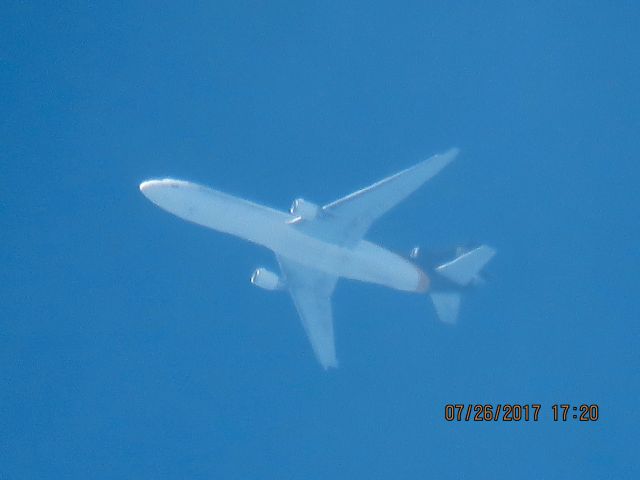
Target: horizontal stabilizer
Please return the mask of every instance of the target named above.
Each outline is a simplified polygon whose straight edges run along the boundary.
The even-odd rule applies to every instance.
[[[439,274],[448,279],[461,286],[465,286],[473,282],[480,280],[479,273],[484,266],[489,262],[496,252],[493,248],[483,245],[460,255],[453,260],[437,267],[435,269]]]
[[[448,324],[455,324],[457,319],[461,300],[461,294],[456,292],[433,292],[430,296],[438,316],[441,321]]]

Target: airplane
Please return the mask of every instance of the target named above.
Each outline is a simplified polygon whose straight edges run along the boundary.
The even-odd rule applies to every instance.
[[[255,269],[250,278],[252,284],[269,291],[287,290],[292,298],[317,360],[324,369],[338,366],[335,347],[331,298],[338,279],[343,278],[376,284],[398,290],[430,295],[439,319],[447,324],[455,323],[459,311],[461,294],[466,288],[482,283],[480,272],[494,255],[496,251],[485,244],[471,249],[460,249],[452,259],[428,268],[429,275],[415,262],[420,255],[420,248],[414,248],[408,259],[364,239],[366,233],[376,220],[442,170],[458,156],[458,149],[453,148],[321,207],[301,198],[294,200],[289,214],[186,181],[168,178],[143,181],[139,186],[140,191],[157,206],[185,220],[244,239],[273,250],[280,268],[280,275],[262,267]]]

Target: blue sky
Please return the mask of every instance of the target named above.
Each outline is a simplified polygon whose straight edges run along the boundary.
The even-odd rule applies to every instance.
[[[638,52],[640,9],[635,2],[528,2],[510,3],[444,2],[233,2],[191,5],[134,3],[44,5],[16,1],[2,6],[0,66],[0,256],[0,478],[570,478],[637,478],[639,357],[637,160],[640,152],[640,65]],[[373,227],[369,238],[401,252],[482,241],[498,248],[487,286],[466,298],[458,327],[439,325],[427,298],[342,280],[333,299],[340,369],[326,373],[317,366],[289,298],[252,288],[248,279],[255,266],[277,266],[270,252],[177,220],[153,206],[137,191],[140,180],[170,175],[206,184],[285,210],[298,195],[323,204],[454,145],[463,149],[457,162]],[[543,403],[539,423],[446,423],[442,417],[446,403],[510,403]],[[601,420],[594,424],[552,422],[552,403],[599,403]]]

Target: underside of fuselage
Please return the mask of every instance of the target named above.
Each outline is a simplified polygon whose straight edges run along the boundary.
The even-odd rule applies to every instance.
[[[292,223],[291,215],[238,198],[212,189],[189,182],[169,179],[144,182],[140,189],[149,199],[162,208],[188,221],[245,239],[268,248],[278,255],[306,266],[334,276],[372,283],[403,291],[424,291],[428,281],[423,271],[401,256],[365,240],[361,240],[351,246],[339,245],[315,236],[304,231],[304,221]]]

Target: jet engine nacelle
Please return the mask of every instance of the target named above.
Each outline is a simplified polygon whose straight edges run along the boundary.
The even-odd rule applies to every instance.
[[[251,276],[251,283],[261,288],[268,290],[278,290],[282,288],[283,284],[278,275],[270,271],[265,268],[257,268]]]
[[[306,201],[303,199],[295,199],[290,209],[290,213],[296,217],[300,217],[305,220],[313,220],[318,215],[320,208],[316,204]]]

